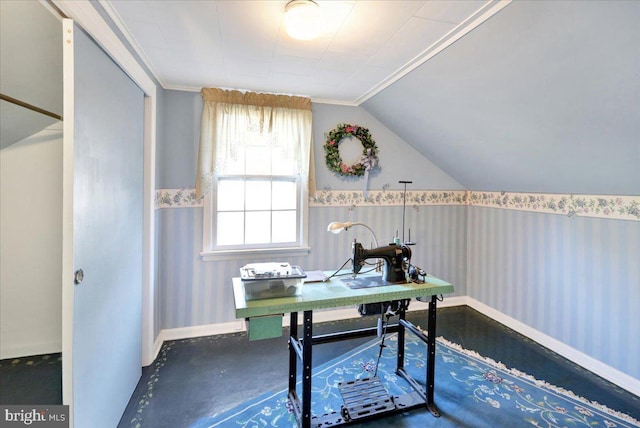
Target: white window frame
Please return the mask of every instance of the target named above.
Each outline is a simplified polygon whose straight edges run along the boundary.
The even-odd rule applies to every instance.
[[[287,258],[308,255],[310,251],[308,244],[308,215],[309,209],[308,198],[308,183],[298,174],[296,185],[298,197],[297,208],[298,227],[296,244],[289,246],[280,246],[276,244],[263,244],[228,247],[217,247],[215,234],[216,228],[216,216],[217,192],[218,176],[214,177],[211,190],[205,195],[203,203],[203,247],[201,256],[204,261],[237,260],[269,256],[273,256]]]

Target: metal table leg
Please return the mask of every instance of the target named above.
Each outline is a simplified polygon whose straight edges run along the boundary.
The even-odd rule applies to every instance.
[[[303,347],[302,351],[303,355],[302,361],[303,365],[302,376],[302,428],[310,428],[311,420],[311,398],[312,376],[312,347],[313,343],[312,328],[313,319],[312,315],[312,311],[304,311],[303,328]]]
[[[298,320],[298,312],[290,312],[290,322],[289,347],[289,372],[288,387],[289,395],[296,393],[297,362],[298,361],[296,350],[294,346],[295,341],[297,341],[298,329],[297,318]]]
[[[404,370],[404,363],[405,341],[405,328],[403,322],[406,317],[406,312],[404,308],[405,307],[401,307],[398,314],[399,315],[399,319],[397,335],[397,372]]]
[[[428,324],[427,328],[428,334],[427,348],[428,350],[426,379],[427,393],[427,409],[435,416],[439,418],[440,414],[434,402],[435,365],[436,341],[436,306],[437,298],[434,294],[429,302],[428,317]]]
[[[399,322],[395,329],[398,333],[397,369],[396,373],[406,380],[413,388],[414,392],[395,397],[402,400],[402,404],[389,412],[380,412],[386,414],[425,406],[436,417],[441,416],[434,402],[435,364],[436,340],[436,310],[437,296],[432,296],[429,306],[426,335],[406,319],[406,308],[401,308],[398,313],[399,317]],[[293,405],[299,428],[310,428],[312,419],[315,426],[336,426],[356,422],[345,418],[340,413],[323,415],[319,418],[312,418],[311,405],[312,371],[312,348],[314,344],[326,343],[371,335],[375,333],[375,328],[363,329],[355,331],[335,333],[313,337],[313,318],[312,311],[305,311],[303,315],[303,328],[302,337],[298,339],[298,313],[291,313],[289,348],[289,397]],[[405,343],[407,330],[427,344],[426,381],[426,390],[404,370]],[[296,389],[297,365],[298,359],[302,360],[302,395],[298,397]]]

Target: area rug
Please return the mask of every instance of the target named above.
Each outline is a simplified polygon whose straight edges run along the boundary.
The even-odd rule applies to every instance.
[[[349,426],[384,427],[490,427],[494,428],[505,427],[640,427],[640,422],[627,415],[577,396],[569,391],[554,386],[463,348],[442,338],[437,338],[435,402],[442,416],[437,419],[424,409],[418,409]],[[342,402],[337,385],[341,382],[370,377],[374,374],[380,348],[380,340],[373,340],[313,370],[312,409],[314,416],[340,410]],[[242,428],[288,428],[297,426],[286,390],[267,393],[222,414],[208,416],[197,421],[191,428],[237,427]],[[387,337],[378,366],[377,374],[390,395],[398,395],[411,390],[408,384],[395,374],[396,354],[396,335]],[[424,384],[426,344],[408,336],[406,343],[405,368],[415,379]]]

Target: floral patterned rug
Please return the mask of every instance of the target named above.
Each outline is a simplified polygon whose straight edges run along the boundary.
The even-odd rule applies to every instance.
[[[436,356],[435,402],[442,416],[437,419],[425,410],[417,409],[349,426],[384,427],[489,427],[493,428],[504,427],[640,427],[640,422],[627,415],[586,400],[568,391],[538,380],[438,337]],[[380,340],[373,340],[316,369],[313,374],[312,409],[315,416],[339,410],[342,402],[337,385],[341,382],[373,376],[380,347]],[[238,427],[247,428],[270,427],[287,428],[296,426],[286,391],[282,390],[265,394],[222,414],[201,418],[191,428]],[[398,395],[411,390],[408,384],[395,374],[396,336],[391,334],[386,340],[377,374],[390,395]],[[408,336],[405,350],[405,368],[419,382],[424,383],[426,344]]]

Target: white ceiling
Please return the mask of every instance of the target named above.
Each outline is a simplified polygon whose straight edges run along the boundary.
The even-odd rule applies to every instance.
[[[318,0],[325,22],[325,32],[314,41],[297,41],[288,36],[283,25],[284,10],[288,0],[213,0],[209,1],[103,0],[101,4],[164,88],[198,91],[203,87],[217,87],[308,96],[315,102],[358,105],[433,56],[507,5],[510,1],[482,0],[412,1],[352,0],[348,1]]]
[[[611,0],[578,2],[572,0],[532,1],[328,1],[319,0],[326,10],[342,7],[349,11],[328,21],[335,26],[322,38],[310,43],[291,41],[280,27],[286,1],[100,1],[91,5],[113,16],[165,89],[197,90],[210,86],[310,96],[315,101],[358,106],[466,188],[476,190],[633,195],[640,195],[640,25],[640,1]],[[8,7],[27,8],[46,3],[2,0],[0,92],[61,114],[61,43],[60,22],[48,12],[25,10],[15,17]],[[3,147],[46,126],[26,116],[35,114],[4,103],[0,103]],[[14,119],[21,112],[24,120]]]
[[[328,28],[323,37],[309,43],[289,39],[282,26],[286,0],[140,1],[105,0],[94,4],[103,6],[165,88],[200,91],[201,87],[219,87],[310,96],[312,101],[359,106],[467,189],[475,190],[632,195],[640,192],[640,58],[640,1],[614,0],[517,0],[386,1],[356,0],[348,1],[318,0],[327,20]]]

